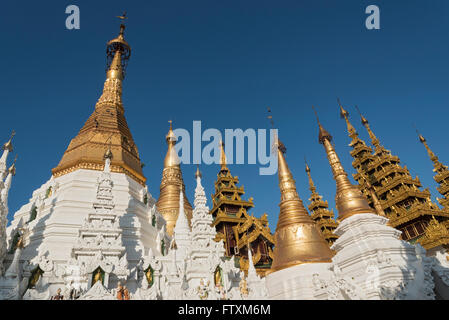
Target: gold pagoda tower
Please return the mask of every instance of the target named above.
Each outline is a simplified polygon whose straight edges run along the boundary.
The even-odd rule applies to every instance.
[[[244,200],[242,197],[245,193],[243,186],[238,186],[239,180],[237,176],[232,176],[230,171],[227,166],[223,143],[221,143],[220,170],[217,175],[217,179],[215,183],[215,192],[212,196],[212,208],[210,212],[214,219],[213,225],[217,232],[216,241],[224,240],[225,254],[228,257],[235,256],[239,264],[240,269],[246,273],[249,267],[248,256],[248,244],[251,250],[253,261],[256,271],[260,276],[264,276],[270,268],[272,263],[273,255],[274,238],[270,230],[266,213],[264,213],[260,219],[248,214],[249,210],[254,207],[253,199]]]
[[[284,156],[287,148],[276,138],[276,147],[278,155],[278,171],[279,185],[281,196],[279,218],[275,233],[276,245],[274,251],[273,264],[270,272],[274,272],[297,265],[307,263],[330,263],[335,252],[330,249],[328,244],[314,220],[308,214],[297,192],[294,180]]]
[[[413,178],[406,166],[401,167],[399,157],[392,155],[380,142],[371,129],[367,119],[360,114],[362,125],[366,128],[374,148],[374,152],[358,136],[354,128],[349,121],[349,113],[340,105],[341,116],[346,120],[351,141],[350,145],[353,149],[350,153],[354,159],[352,165],[358,172],[353,175],[361,190],[368,200],[371,207],[375,208],[376,213],[385,215],[389,220],[389,224],[402,232],[402,239],[415,243],[425,232],[427,225],[434,215],[439,222],[449,219],[449,212],[442,210],[430,200],[431,195],[428,189],[420,190],[422,186],[418,177]]]
[[[53,177],[58,177],[78,169],[103,170],[104,164],[104,153],[109,146],[114,155],[111,165],[111,172],[125,173],[143,186],[146,180],[142,171],[142,164],[140,160],[138,150],[127,124],[124,114],[124,109],[122,101],[122,85],[125,75],[126,66],[131,54],[131,48],[124,38],[125,25],[121,24],[119,36],[107,43],[107,76],[102,94],[95,106],[94,111],[81,129],[76,137],[72,139],[57,167],[52,170]]]
[[[334,230],[338,227],[338,223],[334,219],[334,214],[333,210],[329,210],[327,201],[323,201],[323,197],[318,193],[317,194],[316,188],[312,179],[310,169],[306,162],[306,168],[305,170],[308,176],[309,184],[309,190],[311,191],[311,195],[309,199],[310,203],[308,207],[309,211],[311,212],[311,216],[319,228],[325,239],[330,246],[334,243],[338,236],[334,234]]]
[[[184,206],[184,210],[190,226],[190,222],[192,217],[192,207],[187,198],[185,191],[185,187],[180,166],[180,160],[175,149],[177,138],[173,131],[172,125],[172,121],[169,121],[170,124],[169,131],[166,136],[166,140],[168,148],[164,162],[164,166],[160,188],[160,194],[156,206],[159,211],[167,222],[166,231],[169,236],[173,236],[173,232],[179,213],[180,192],[183,191]]]

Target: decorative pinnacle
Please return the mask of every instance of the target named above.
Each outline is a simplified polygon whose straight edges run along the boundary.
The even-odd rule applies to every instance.
[[[364,116],[363,116],[357,105],[355,107],[359,114],[360,115],[362,124],[365,126],[370,123],[368,121]]]
[[[225,151],[225,143],[221,140],[219,144],[220,144],[220,162],[221,168],[222,170],[227,169],[227,163]]]
[[[284,144],[280,141],[278,136],[276,135],[274,139],[275,140],[273,145],[272,148],[272,152],[276,152],[278,149],[281,153],[285,154],[287,150],[287,149]],[[271,121],[270,122],[272,129],[274,129],[274,123],[272,115],[271,110],[268,106],[267,108],[269,116],[268,114],[267,118]]]
[[[122,16],[115,16],[118,18],[122,20],[122,22],[125,22],[123,21],[129,18],[126,16],[126,12],[125,10]]]
[[[310,169],[307,162],[306,158],[304,155],[305,167],[305,171],[308,173],[310,173]]]
[[[16,155],[14,159],[13,164],[10,166],[9,171],[14,177],[16,173],[16,168],[15,166],[17,159],[18,156]]]
[[[177,139],[173,131],[173,127],[172,125],[173,121],[171,120],[168,121],[169,125],[169,131],[166,136],[167,143],[171,142],[172,141],[177,141]]]
[[[3,150],[7,150],[11,152],[12,152],[13,149],[12,144],[12,140],[16,133],[13,129],[10,136],[10,138],[3,146]]]
[[[419,138],[420,142],[424,145],[431,160],[434,164],[434,167],[437,168],[442,166],[442,165],[439,161],[438,157],[435,154],[431,149],[427,143],[426,139],[419,133],[415,126],[414,126]]]
[[[349,112],[344,109],[339,98],[337,98],[337,101],[340,108],[340,117],[343,118],[347,119],[348,115],[349,117]]]
[[[422,136],[416,127],[414,123],[413,126],[414,127],[417,134],[421,143],[425,144],[426,143],[426,139]]]
[[[316,186],[315,188],[314,183],[311,176],[311,171],[306,160],[306,158],[304,155],[305,166],[305,170],[308,176],[309,184],[309,190],[314,194],[316,191]]]
[[[319,128],[319,143],[324,144],[324,141],[327,140],[330,142],[332,141],[332,137],[329,132],[326,131],[322,126],[319,120],[319,118],[316,110],[314,106],[312,106],[312,108],[314,111],[317,121]]]
[[[202,176],[201,171],[199,169],[199,165],[197,165],[197,169],[195,174],[195,178],[201,178]]]

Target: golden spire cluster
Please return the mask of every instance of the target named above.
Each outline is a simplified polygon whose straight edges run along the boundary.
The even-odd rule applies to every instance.
[[[168,147],[164,162],[164,168],[162,174],[162,178],[160,186],[160,194],[156,205],[158,210],[167,222],[166,229],[168,235],[172,236],[180,210],[179,204],[180,202],[180,193],[183,192],[184,204],[184,211],[188,219],[189,225],[192,217],[192,207],[187,198],[185,192],[185,187],[180,166],[180,160],[175,149],[177,138],[173,131],[172,121],[170,119],[169,124],[169,130],[166,136],[166,141]]]
[[[333,137],[322,127],[315,109],[315,112],[319,128],[319,142],[324,146],[332,171],[335,182],[336,180],[337,190],[335,200],[336,205],[339,215],[338,219],[341,221],[355,214],[364,213],[374,213],[373,209],[369,206],[367,201],[357,186],[352,185],[350,182],[338,156],[331,142]]]
[[[430,193],[428,189],[420,190],[421,184],[418,178],[413,179],[407,167],[401,167],[399,157],[392,155],[390,151],[385,149],[373,132],[367,119],[361,113],[357,106],[356,108],[360,115],[361,122],[367,131],[375,150],[374,154],[359,137],[355,138],[355,129],[351,129],[348,124],[348,132],[351,138],[351,155],[354,159],[353,166],[358,172],[353,176],[359,184],[362,191],[377,214],[388,217],[390,225],[401,231],[403,240],[415,240],[422,236],[432,216],[438,217],[442,221],[449,219],[449,210],[442,210],[430,200]],[[340,112],[347,124],[349,123],[349,114],[339,102]],[[434,160],[433,153],[429,153]]]

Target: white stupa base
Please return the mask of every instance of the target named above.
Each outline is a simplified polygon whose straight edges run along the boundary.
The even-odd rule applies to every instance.
[[[308,263],[306,264],[301,264],[274,272],[266,276],[266,283],[269,299],[278,300],[307,300],[320,299],[320,297],[316,295],[314,281],[317,278],[330,280],[331,274],[329,270],[331,263]]]

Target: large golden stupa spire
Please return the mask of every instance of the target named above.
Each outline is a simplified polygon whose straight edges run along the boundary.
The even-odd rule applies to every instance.
[[[369,205],[365,197],[357,186],[351,184],[346,173],[334,148],[331,143],[332,137],[322,126],[315,111],[319,128],[319,142],[324,146],[332,171],[336,184],[337,190],[335,200],[336,205],[339,215],[338,220],[342,220],[355,214],[364,213],[374,213],[374,210]]]
[[[435,154],[430,148],[426,140],[422,135],[417,132],[419,137],[420,142],[424,145],[430,158],[433,163],[434,169],[435,174],[434,179],[439,185],[437,189],[444,198],[440,200],[438,197],[438,201],[445,209],[449,209],[449,171],[448,167],[440,162],[438,158]]]
[[[107,43],[107,75],[102,94],[96,104],[93,112],[75,138],[73,138],[58,165],[52,172],[55,177],[69,173],[78,169],[103,170],[104,164],[103,157],[106,149],[110,144],[114,157],[111,166],[111,171],[125,173],[141,184],[145,184],[146,179],[143,175],[139,153],[127,124],[124,114],[124,108],[122,102],[122,82],[125,76],[126,66],[131,54],[131,48],[124,38],[125,25],[121,24],[119,35]]]
[[[305,263],[310,263],[331,262],[334,253],[329,247],[327,243],[316,224],[308,214],[301,200],[298,195],[293,177],[290,171],[284,156],[286,149],[284,145],[277,139],[276,145],[278,156],[278,174],[281,197],[279,218],[275,234],[275,248],[273,254],[273,262],[271,270],[275,271]]]
[[[170,126],[169,131],[166,136],[166,140],[168,147],[164,162],[164,166],[160,188],[160,194],[156,205],[158,210],[163,216],[167,223],[166,228],[167,234],[171,236],[179,214],[180,209],[179,205],[180,201],[180,192],[183,191],[184,205],[184,210],[190,225],[190,221],[192,217],[192,207],[187,198],[185,192],[185,187],[180,166],[180,160],[175,149],[177,138],[173,131],[172,122],[170,119]]]

